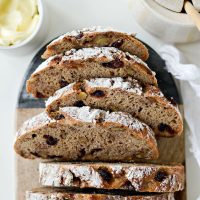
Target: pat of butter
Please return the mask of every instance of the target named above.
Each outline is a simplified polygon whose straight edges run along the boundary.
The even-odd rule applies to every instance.
[[[31,35],[35,30],[37,26],[39,21],[39,17],[38,6],[37,0],[0,0],[0,45],[3,46],[9,46],[17,44],[21,42]]]

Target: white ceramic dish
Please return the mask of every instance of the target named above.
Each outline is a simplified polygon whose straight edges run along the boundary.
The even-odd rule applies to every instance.
[[[179,13],[173,12],[163,7],[158,4],[153,0],[131,0],[131,9],[135,19],[143,28],[152,34],[168,42],[179,43],[181,43],[192,42],[200,39],[200,33],[192,21],[187,14],[183,13]]]
[[[4,50],[9,50],[14,49],[25,46],[26,45],[30,42],[36,37],[40,30],[44,20],[44,6],[42,0],[36,0],[38,1],[38,5],[39,17],[40,15],[38,23],[35,29],[31,35],[21,42],[17,44],[9,46],[0,46],[0,51],[1,49]]]

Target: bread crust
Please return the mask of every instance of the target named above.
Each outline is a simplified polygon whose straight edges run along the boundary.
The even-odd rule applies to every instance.
[[[50,117],[55,117],[58,111],[59,107],[66,106],[72,106],[77,104],[77,102],[82,102],[83,106],[84,105],[90,106],[94,108],[101,108],[107,110],[111,110],[128,112],[139,119],[147,124],[152,127],[157,136],[171,137],[182,134],[183,128],[183,123],[182,118],[177,105],[166,99],[161,91],[157,87],[149,85],[142,85],[137,81],[131,78],[125,79],[118,77],[116,78],[99,78],[73,83],[66,87],[59,90],[51,97],[47,100],[46,105],[46,110]],[[166,126],[166,130],[159,130],[160,123]],[[94,95],[96,91],[101,92],[103,95],[100,97]],[[139,112],[138,113],[138,109],[144,110]],[[155,112],[152,116],[149,114]],[[165,117],[158,117],[156,117],[160,115]],[[148,110],[144,114],[145,109]],[[132,100],[135,98],[137,100]]]
[[[82,192],[76,193],[76,191],[68,191],[60,189],[41,188],[39,189],[35,189],[31,191],[27,191],[26,194],[26,200],[61,200],[65,199],[72,200],[175,200],[174,195],[173,193],[157,194],[147,194],[143,195],[141,194],[133,195],[135,194],[125,196],[120,194],[116,195],[111,193],[105,194],[100,194],[103,192],[97,193],[92,192],[91,194]]]
[[[179,191],[184,189],[185,178],[184,175],[184,167],[181,165],[163,165],[139,164],[117,163],[50,163],[41,163],[39,168],[40,176],[40,182],[43,186],[58,187],[73,187],[84,188],[111,189],[119,189],[130,190],[138,192],[155,192],[159,193],[164,192],[174,192]]]
[[[51,96],[56,90],[61,88],[72,82],[79,80],[101,77],[111,77],[120,76],[124,77],[131,76],[139,80],[139,81],[157,86],[157,81],[155,77],[155,74],[142,60],[135,56],[130,55],[129,53],[125,53],[113,47],[103,47],[99,48],[95,47],[96,48],[88,48],[77,50],[73,50],[66,52],[64,56],[62,55],[58,55],[51,57],[42,63],[33,73],[27,82],[27,92],[33,94],[34,97],[43,98]]]
[[[111,46],[116,47],[122,50],[123,51],[128,52],[133,55],[136,55],[143,60],[147,60],[148,56],[149,58],[148,50],[143,43],[136,39],[134,35],[130,35],[126,33],[116,31],[112,29],[104,29],[100,27],[93,27],[91,28],[85,28],[80,30],[69,32],[59,37],[51,42],[47,47],[45,52],[43,53],[42,58],[46,59],[50,57],[51,56],[62,53],[71,49],[79,49],[83,48],[94,47]]]

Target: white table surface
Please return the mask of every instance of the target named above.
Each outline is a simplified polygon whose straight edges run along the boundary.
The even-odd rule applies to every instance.
[[[35,43],[29,45],[25,50],[23,49],[11,52],[0,51],[0,132],[1,136],[0,143],[0,200],[11,200],[15,199],[14,194],[15,187],[14,174],[14,158],[13,143],[14,139],[15,111],[19,89],[26,71],[29,63],[39,47],[41,46],[54,37],[65,32],[82,27],[92,26],[94,25],[109,26],[126,31],[137,33],[137,36],[155,49],[158,49],[163,43],[162,41],[149,34],[140,27],[134,20],[131,13],[131,1],[134,2],[134,0],[81,0],[58,0],[54,1],[44,0],[47,10],[47,16],[49,24],[45,27],[46,33],[42,43],[38,44],[39,37]],[[200,193],[200,170],[193,156],[189,151],[189,145],[186,138],[187,178],[188,200],[196,200]],[[200,42],[178,45],[176,46],[181,50],[191,63],[199,64],[200,54]]]

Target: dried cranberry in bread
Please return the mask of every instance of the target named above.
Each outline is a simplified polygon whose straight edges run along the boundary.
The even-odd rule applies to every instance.
[[[184,189],[185,180],[184,173],[184,167],[181,165],[164,165],[142,164],[120,163],[58,163],[47,162],[45,163],[41,163],[39,168],[40,174],[40,182],[43,186],[58,187],[71,187],[84,188],[111,189],[119,189],[135,191],[140,192],[174,192],[179,191]]]
[[[56,118],[59,113],[59,107],[70,106],[78,106],[80,107],[85,105],[89,106],[93,108],[98,108],[106,110],[127,112],[131,114],[139,119],[144,122],[151,127],[158,136],[165,136],[170,137],[180,135],[183,129],[183,124],[181,115],[176,105],[166,99],[162,93],[157,87],[149,85],[142,85],[137,81],[131,78],[125,79],[118,77],[115,78],[99,78],[88,80],[81,82],[71,84],[57,91],[54,96],[49,98],[46,103],[46,110],[51,117]]]
[[[140,158],[145,159],[158,159],[158,152],[156,140],[155,140],[153,131],[145,124],[134,118],[130,115],[122,112],[114,112],[110,113],[99,109],[91,109],[88,107],[77,108],[79,107],[65,107],[61,109],[61,113],[60,120],[55,120],[51,119],[44,113],[40,114],[24,123],[24,124],[18,132],[18,136],[15,143],[15,151],[25,158],[33,159],[38,157],[46,159],[47,158],[56,158],[60,160],[71,161],[81,160],[94,161],[132,161]]]
[[[36,70],[31,76],[27,82],[27,92],[33,94],[33,96],[41,98],[42,97],[48,97],[52,95],[57,90],[73,82],[80,80],[101,77],[114,77],[119,76],[124,77],[131,76],[137,79],[143,83],[157,85],[157,81],[155,77],[155,73],[148,68],[147,64],[135,56],[130,55],[129,53],[125,53],[115,48],[111,47],[106,47],[98,48],[88,48],[77,50],[72,50],[68,52],[63,56],[62,55],[58,55],[51,57],[40,65]]]
[[[143,60],[147,60],[148,56],[149,56],[148,51],[148,50],[143,43],[136,39],[134,35],[130,35],[122,32],[116,31],[110,28],[109,29],[98,27],[93,27],[91,28],[85,28],[80,30],[69,32],[61,36],[54,40],[47,46],[46,50],[42,56],[45,59],[57,54],[59,54],[72,49],[78,49],[92,47],[100,47],[109,46],[118,48],[123,51],[137,56]]]
[[[154,194],[149,193],[149,194],[128,194],[120,192],[113,192],[97,191],[91,190],[93,191],[78,190],[80,191],[74,190],[70,190],[54,188],[38,188],[40,189],[35,189],[31,191],[27,191],[26,194],[26,200],[175,200],[174,195],[174,193]]]

